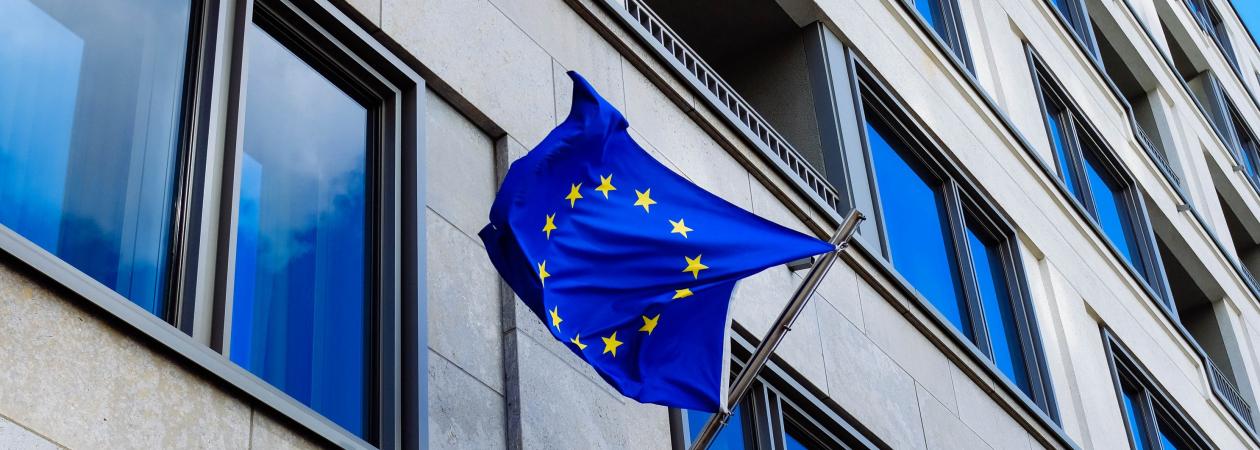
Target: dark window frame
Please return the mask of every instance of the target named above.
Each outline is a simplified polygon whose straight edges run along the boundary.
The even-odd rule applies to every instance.
[[[1131,215],[1130,220],[1136,229],[1132,231],[1138,240],[1145,270],[1159,275],[1154,285],[1123,256],[1115,244],[1102,229],[1093,212],[1093,207],[1084,203],[1093,201],[1087,189],[1084,194],[1087,200],[1083,201],[1077,198],[1065,184],[1060,171],[1056,170],[1057,160],[1052,164],[1043,162],[1051,173],[1060,174],[1055,179],[1063,191],[1108,247],[1136,279],[1177,331],[1201,359],[1210,362],[1205,352],[1180,322],[1179,316],[1164,269],[1164,265],[1154,237],[1154,232],[1145,204],[1145,198],[1137,193],[1136,183],[1110,147],[1100,138],[1101,134],[1085,117],[1082,110],[1061,86],[1031,46],[1025,44],[1041,108],[1044,128],[1049,132],[1047,97],[1054,96],[1048,101],[1063,102],[1056,105],[1068,115],[1075,115],[1072,134],[1081,131],[1090,139],[1096,158],[1108,158],[1110,169],[1125,177],[1130,197],[1135,200],[1125,200]],[[1214,385],[1213,392],[1219,397],[1229,413],[1237,418],[1246,428],[1248,423],[1227,402]],[[1234,136],[1233,126],[1219,131]],[[1222,102],[1222,109],[1227,115],[1231,104]],[[1230,154],[1238,161],[1238,156],[1232,148]],[[1252,188],[1260,189],[1255,183]],[[1255,435],[1248,429],[1249,436]],[[1237,146],[1237,140],[1232,145]]]
[[[195,336],[216,334],[198,323],[199,312],[221,307],[213,293],[198,293],[198,284],[207,280],[203,274],[206,265],[218,266],[213,255],[205,255],[202,246],[208,236],[223,235],[219,217],[206,217],[201,212],[210,201],[212,179],[222,172],[208,173],[217,151],[210,144],[220,108],[228,107],[227,152],[234,150],[240,74],[242,34],[252,12],[253,0],[194,0],[190,15],[190,27],[180,110],[171,228],[171,256],[168,266],[166,313],[159,318],[6,227],[0,225],[0,262],[89,304],[119,326],[235,392],[252,405],[278,415],[331,445],[342,447],[372,447],[366,442],[230,361],[218,348]],[[388,349],[381,358],[380,403],[392,411],[378,424],[379,448],[423,448],[427,439],[427,331],[424,283],[400,283],[404,274],[424,279],[424,102],[425,83],[419,74],[329,0],[314,0],[296,3],[292,0],[258,0],[267,2],[309,33],[336,44],[330,51],[340,52],[343,60],[359,64],[392,87],[388,92],[390,133],[379,137],[393,148],[390,177],[383,177],[375,188],[392,190],[381,198],[390,210],[392,266],[381,275],[393,293],[392,309],[381,313]],[[227,70],[232,81],[222,93],[213,82],[218,70]],[[223,35],[235,36],[233,48],[222,48],[218,44]],[[235,28],[229,27],[225,11],[235,9]]]
[[[356,27],[351,28],[343,15],[331,8],[303,8],[288,0],[237,0],[231,73],[228,89],[226,138],[219,209],[213,325],[211,331],[211,347],[225,356],[229,355],[235,236],[244,132],[243,106],[247,88],[245,48],[254,23],[356,100],[369,109],[369,135],[367,179],[367,262],[366,293],[369,342],[367,381],[369,409],[363,440],[320,416],[321,420],[358,447],[373,443],[383,449],[420,445],[417,431],[401,426],[406,418],[422,417],[416,389],[411,387],[423,373],[416,369],[426,350],[415,343],[425,325],[412,299],[422,294],[422,288],[406,288],[401,274],[412,273],[422,277],[423,252],[414,248],[423,245],[423,218],[409,217],[423,212],[423,206],[410,202],[416,198],[423,199],[422,182],[423,169],[413,148],[418,148],[421,129],[418,93],[423,89],[418,77]],[[286,408],[307,410],[311,414],[320,414],[281,392]]]
[[[1104,325],[1100,329],[1108,365],[1118,406],[1125,423],[1126,437],[1134,450],[1159,450],[1159,432],[1162,424],[1183,443],[1190,445],[1192,450],[1205,450],[1217,448],[1201,429],[1196,425],[1184,411],[1141,363],[1115,333]],[[1143,411],[1142,417],[1148,449],[1138,449],[1128,420],[1123,393],[1126,386],[1134,390],[1140,390],[1140,406]]]
[[[958,340],[977,352],[979,358],[1012,393],[1028,399],[1055,422],[1060,420],[1025,272],[1014,227],[998,207],[987,198],[953,161],[948,160],[942,148],[917,121],[912,113],[872,68],[854,56],[852,60],[857,118],[863,125],[873,113],[888,128],[897,134],[896,138],[916,160],[907,163],[920,165],[934,178],[945,200],[945,211],[952,237],[954,254],[961,276],[961,288],[964,294],[973,340],[938,313],[932,316]],[[1030,393],[1023,392],[1007,375],[997,368],[983,307],[966,229],[971,223],[997,241],[1015,324],[1024,359],[1023,366],[1029,380]],[[866,170],[874,205],[874,225],[877,231],[878,256],[887,267],[893,267],[889,255],[886,228],[865,126],[858,126],[862,147],[851,151],[860,151],[867,162]],[[920,304],[935,313],[937,309],[920,294],[915,294]],[[909,282],[896,275],[903,285],[915,290]]]
[[[790,425],[807,432],[812,441],[827,448],[858,448],[869,449],[888,448],[887,444],[883,442],[851,415],[826,400],[827,394],[804,381],[802,376],[794,371],[777,356],[773,354],[740,404],[745,427],[745,445],[747,449],[766,450],[780,450],[784,448],[784,434]],[[737,373],[755,349],[756,341],[749,332],[738,324],[733,324],[731,336],[731,371]],[[670,423],[673,450],[688,450],[691,444],[691,434],[685,410],[670,408]]]
[[[943,43],[962,64],[968,72],[974,73],[974,63],[971,56],[969,43],[962,18],[959,5],[957,0],[901,0],[907,4],[914,16],[926,24],[928,29]],[[939,30],[917,11],[917,3],[922,1],[933,2],[934,11],[944,25],[945,30]]]
[[[1085,0],[1064,0],[1067,10],[1063,10],[1056,4],[1056,0],[1044,0],[1049,8],[1056,13],[1063,23],[1084,48],[1091,58],[1098,60],[1101,56],[1093,30]]]
[[[1070,168],[1058,168],[1057,156],[1053,164],[1045,163],[1058,176],[1054,178],[1082,214],[1095,229],[1110,250],[1157,302],[1163,308],[1175,316],[1166,276],[1163,272],[1163,264],[1157,248],[1145,201],[1134,178],[1094,125],[1087,119],[1083,111],[1031,46],[1025,45],[1026,53],[1040,109],[1043,126],[1047,133],[1052,151],[1058,152],[1054,145],[1050,123],[1047,119],[1051,114],[1052,108],[1062,111],[1057,120],[1066,131],[1064,146]],[[1142,267],[1138,268],[1126,258],[1113,240],[1104,232],[1090,191],[1091,187],[1085,176],[1084,161],[1086,151],[1101,164],[1105,175],[1124,187],[1121,196],[1125,204],[1131,229]],[[1070,170],[1076,177],[1080,193],[1079,197],[1066,186],[1064,170]]]
[[[1210,0],[1183,0],[1182,3],[1198,26],[1214,43],[1218,50],[1230,65],[1232,69],[1239,76],[1240,82],[1242,79],[1241,70],[1233,44],[1224,22],[1223,17]]]

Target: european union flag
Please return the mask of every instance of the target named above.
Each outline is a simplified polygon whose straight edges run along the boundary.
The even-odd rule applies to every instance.
[[[663,166],[629,137],[627,120],[579,75],[569,72],[574,84],[571,114],[529,153],[512,164],[493,205],[489,224],[479,233],[490,257],[501,276],[550,330],[554,337],[583,359],[622,394],[639,401],[695,410],[719,411],[725,398],[729,299],[736,282],[766,268],[836,249],[831,244],[762,219],[704,190]]]

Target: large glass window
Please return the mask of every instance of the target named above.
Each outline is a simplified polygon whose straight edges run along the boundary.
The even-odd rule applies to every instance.
[[[1113,380],[1130,443],[1134,450],[1198,450],[1210,448],[1203,434],[1169,398],[1119,342],[1109,330],[1104,329],[1104,342],[1114,370]]]
[[[0,149],[0,223],[156,315],[165,315],[170,228],[184,101],[182,95],[192,7],[190,0],[5,0],[0,10]]]
[[[895,136],[878,122],[867,121],[867,133],[881,207],[883,222],[887,236],[889,259],[901,274],[941,312],[957,329],[970,338],[972,328],[966,302],[962,290],[957,258],[946,212],[945,200],[938,181],[932,180],[928,174],[912,165],[912,160],[903,155],[904,145],[890,143],[888,136]]]
[[[1210,2],[1205,0],[1184,0],[1192,15],[1203,31],[1211,37],[1234,70],[1238,71],[1239,67],[1227,29],[1223,22],[1220,14]]]
[[[1158,263],[1158,256],[1140,198],[1132,182],[1114,159],[1110,158],[1096,132],[1084,121],[1082,116],[1063,93],[1029,47],[1030,62],[1034,71],[1048,135],[1060,178],[1078,203],[1083,207],[1122,257],[1148,285],[1159,299],[1167,300],[1167,291],[1164,274]]]
[[[368,418],[369,340],[368,251],[368,205],[369,110],[261,27],[252,24],[246,35],[248,61],[243,116],[244,142],[240,165],[240,178],[230,359],[354,433],[364,436]]]
[[[800,388],[802,382],[794,379],[771,360],[759,374],[753,385],[707,448],[715,450],[812,450],[835,449],[873,449],[879,447],[854,426],[837,414],[820,399]],[[685,439],[685,446],[690,448],[712,414],[697,411],[683,410],[679,421],[670,420]],[[732,344],[732,351],[746,356],[752,347],[738,338]]]
[[[985,231],[973,224],[968,224],[966,231],[983,311],[995,365],[1018,387],[1027,393],[1032,391],[1017,315],[1010,293],[1000,242]]]
[[[1062,16],[1066,21],[1070,28],[1085,45],[1088,52],[1095,56],[1099,54],[1090,23],[1088,11],[1083,0],[1049,0],[1054,7]]]
[[[1106,234],[1130,263],[1141,273],[1146,272],[1133,221],[1135,213],[1127,199],[1126,187],[1115,180],[1102,165],[1093,152],[1085,154],[1083,165],[1089,185],[1096,216]]]
[[[747,438],[748,428],[745,424],[746,416],[742,413],[743,407],[737,407],[732,411],[732,415],[728,420],[726,426],[721,429],[708,448],[714,450],[743,450],[751,448],[750,444],[752,440]],[[711,417],[711,413],[688,411],[685,417],[688,422],[688,440],[694,440]]]
[[[1036,333],[1035,323],[1024,288],[1010,226],[982,202],[979,193],[959,183],[958,170],[934,155],[930,140],[905,120],[905,114],[882,96],[875,82],[862,78],[862,105],[868,153],[877,203],[882,252],[894,269],[964,338],[974,344],[1015,387],[1052,416],[1056,415]]]
[[[937,35],[948,45],[950,49],[964,64],[968,70],[972,70],[969,51],[958,7],[955,0],[909,0],[916,10],[932,28]]]

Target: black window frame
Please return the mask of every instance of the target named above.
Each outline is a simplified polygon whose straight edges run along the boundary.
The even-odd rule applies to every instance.
[[[963,171],[958,164],[948,159],[942,145],[937,142],[874,70],[854,55],[851,59],[860,144],[859,151],[866,162],[867,177],[870,181],[869,194],[872,199],[878,254],[874,256],[893,272],[902,284],[914,292],[913,285],[896,273],[890,258],[885,222],[865,124],[873,116],[896,134],[895,138],[915,160],[906,162],[918,165],[933,177],[944,197],[955,259],[958,266],[971,329],[967,330],[975,339],[970,339],[936,311],[935,307],[916,291],[915,297],[922,306],[933,312],[932,317],[957,340],[975,352],[974,356],[1017,398],[1025,399],[1057,423],[1060,418],[1037,321],[1025,273],[1015,226]],[[1024,360],[1023,368],[1028,374],[1030,392],[1026,393],[996,367],[969,242],[966,234],[969,223],[997,241],[1010,300]]]
[[[278,415],[303,432],[336,447],[419,449],[427,446],[427,351],[426,286],[402,279],[423,280],[425,275],[424,102],[425,83],[419,73],[331,0],[192,0],[179,124],[170,229],[171,249],[163,317],[154,315],[6,227],[0,225],[0,262],[86,302],[121,328],[134,333],[187,366],[240,396],[250,407]],[[221,264],[225,232],[223,213],[211,216],[202,213],[212,204],[225,204],[232,196],[214,198],[214,187],[236,178],[229,168],[212,163],[239,149],[243,33],[251,22],[256,3],[315,45],[305,48],[338,63],[359,66],[358,74],[378,80],[376,92],[389,111],[376,117],[389,131],[376,136],[389,155],[381,166],[386,168],[373,186],[378,203],[369,207],[382,231],[375,289],[388,292],[372,322],[379,326],[378,379],[373,381],[380,410],[374,433],[376,445],[371,445],[232,362],[223,351],[221,317],[204,317],[223,313],[221,277],[227,272]],[[216,130],[225,136],[223,149],[213,143]],[[230,80],[224,83],[214,81],[222,72]],[[217,237],[219,246],[208,246]]]
[[[423,213],[423,204],[410,203],[421,196],[422,163],[413,148],[419,145],[420,122],[417,75],[356,28],[346,27],[346,17],[333,8],[302,8],[291,0],[238,0],[227,105],[227,122],[218,223],[211,348],[230,358],[234,254],[241,160],[243,153],[245,97],[248,91],[246,53],[251,27],[256,25],[368,109],[367,205],[366,300],[370,351],[366,353],[370,370],[366,375],[369,411],[362,439],[321,417],[324,422],[356,446],[400,447],[423,444],[409,427],[403,427],[404,417],[416,417],[425,406],[417,401],[415,389],[406,384],[415,384],[423,373],[415,368],[426,348],[413,344],[424,326],[413,300],[423,289],[402,282],[404,272],[423,279],[423,271],[416,271],[423,263],[423,217],[411,217]],[[287,407],[315,411],[285,394],[279,393]]]
[[[1056,121],[1065,129],[1063,147],[1068,153],[1065,158],[1072,167],[1060,169],[1057,156],[1052,163],[1043,162],[1056,176],[1055,180],[1104,242],[1113,254],[1157,303],[1161,307],[1175,315],[1167,279],[1156,243],[1144,198],[1135,179],[1083,111],[1032,47],[1026,44],[1025,48],[1043,126],[1052,152],[1057,152],[1049,119],[1053,109],[1060,111]],[[1139,269],[1125,257],[1116,244],[1103,230],[1084,168],[1084,160],[1086,151],[1101,164],[1104,175],[1123,187],[1122,195],[1139,255],[1143,267]],[[1072,171],[1078,184],[1079,196],[1066,186],[1065,171]]]
[[[784,434],[790,426],[807,432],[812,443],[828,449],[880,449],[889,447],[851,415],[826,400],[827,394],[805,381],[777,356],[772,355],[740,403],[741,412],[744,428],[745,448],[749,450],[784,450]],[[739,371],[755,349],[757,342],[747,330],[738,324],[732,324],[731,343],[731,374]],[[691,433],[685,410],[670,408],[670,420],[673,450],[689,450],[691,445]]]
[[[958,0],[902,0],[916,18],[926,24],[926,29],[931,31],[953,54],[968,72],[973,73],[975,69],[970,50],[969,42],[967,37],[960,10]],[[939,30],[917,11],[917,3],[922,1],[933,2],[932,6],[935,13],[943,23],[945,30]]]
[[[1217,447],[1159,383],[1112,330],[1103,325],[1100,330],[1118,407],[1125,424],[1126,438],[1133,450],[1160,450],[1158,434],[1162,426],[1183,443],[1191,446],[1190,450],[1209,450]],[[1124,391],[1126,387],[1140,392],[1139,405],[1143,412],[1141,419],[1144,425],[1148,449],[1138,449],[1134,439],[1124,399]]]
[[[1056,0],[1043,0],[1051,10],[1055,12],[1059,18],[1085,49],[1091,58],[1099,60],[1101,54],[1092,28],[1089,12],[1084,0],[1064,0],[1067,10],[1062,9],[1056,4]]]
[[[1201,30],[1210,38],[1242,81],[1241,70],[1233,44],[1230,38],[1222,16],[1210,0],[1184,0],[1181,2]]]

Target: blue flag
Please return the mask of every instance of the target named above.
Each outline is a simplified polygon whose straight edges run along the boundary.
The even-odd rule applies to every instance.
[[[712,412],[721,409],[726,391],[728,306],[735,283],[766,268],[836,249],[831,244],[762,219],[704,190],[659,163],[629,137],[627,120],[579,75],[568,72],[574,83],[570,115],[534,149],[512,164],[492,206],[489,224],[479,234],[497,271],[556,338],[586,362],[623,395],[644,402]]]

